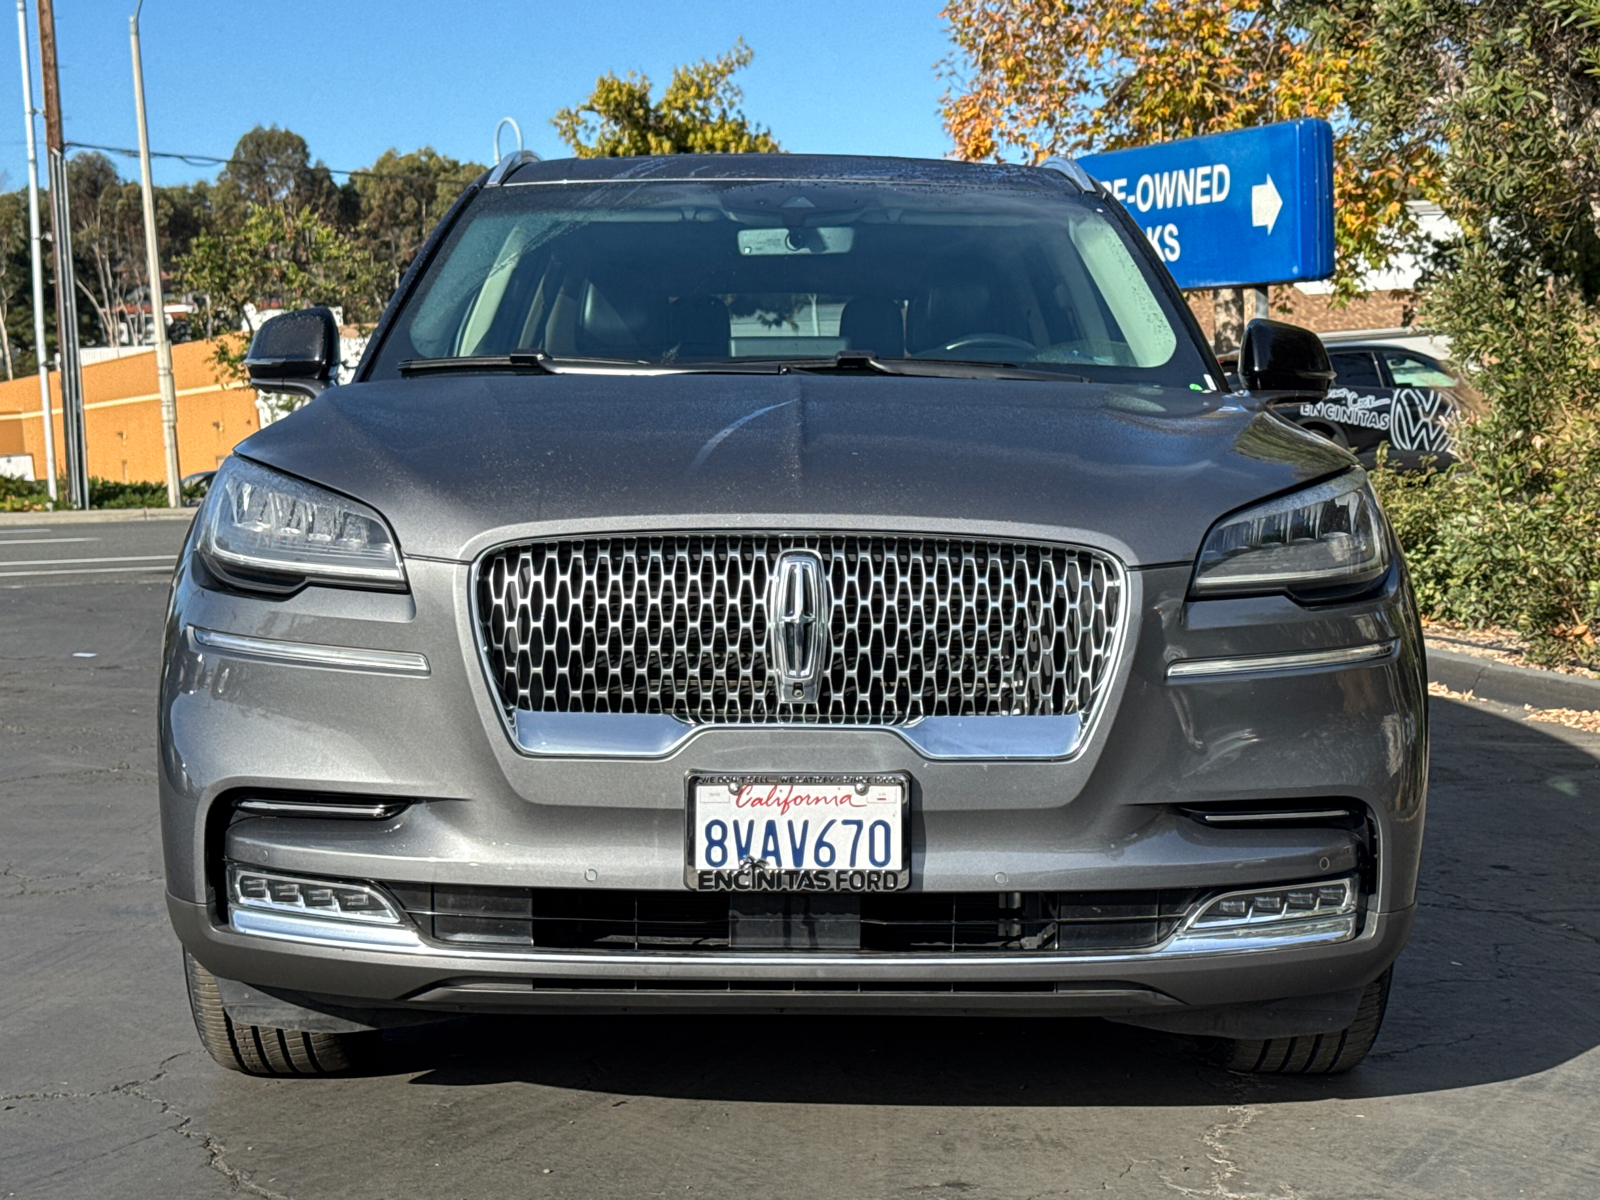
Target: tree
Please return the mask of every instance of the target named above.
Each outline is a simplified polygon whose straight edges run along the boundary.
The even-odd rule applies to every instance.
[[[1347,104],[1351,92],[1376,66],[1375,36],[1351,36],[1331,52],[1265,0],[949,0],[943,12],[957,51],[943,66],[952,83],[942,101],[944,120],[960,158],[999,160],[1009,152],[1034,162],[1053,154],[1111,150],[1310,116],[1327,118],[1336,125],[1335,176],[1338,284],[1347,294],[1365,269],[1385,264],[1413,229],[1404,201],[1431,189],[1434,149],[1424,137],[1392,139],[1380,147],[1371,141]]]
[[[145,314],[139,302],[146,293],[142,209],[138,185],[122,181],[112,163],[102,154],[92,152],[78,155],[68,162],[68,185],[77,289],[91,303],[105,346],[121,345],[125,328],[135,345],[143,341]]]
[[[1439,149],[1439,203],[1463,231],[1425,281],[1419,310],[1425,326],[1446,337],[1488,404],[1459,430],[1459,465],[1413,478],[1382,470],[1373,475],[1403,542],[1424,610],[1462,623],[1510,625],[1531,636],[1538,654],[1600,663],[1600,595],[1600,10],[1592,0],[1477,0],[1355,0],[1333,7],[1291,0],[1321,49],[1337,56],[1356,43],[1367,48],[1369,66],[1345,101],[1365,132],[1368,154],[1394,143],[1424,140]]]
[[[1468,241],[1488,250],[1513,274],[1532,264],[1540,274],[1575,285],[1587,301],[1600,297],[1600,5],[1593,0],[1483,0],[1469,5],[1436,0],[1359,0],[1334,6],[1291,0],[1294,12],[1313,32],[1318,50],[1339,56],[1360,44],[1368,68],[1350,90],[1346,100],[1366,131],[1368,157],[1393,144],[1422,142],[1442,148],[1440,204],[1465,230]]]
[[[384,152],[371,167],[351,178],[360,207],[354,235],[375,261],[384,265],[389,288],[396,286],[411,261],[448,207],[484,168],[474,163],[461,163],[426,147],[404,155],[392,148]]]
[[[778,152],[779,145],[766,128],[752,125],[742,111],[743,93],[731,77],[752,61],[753,51],[740,39],[732,49],[717,58],[675,68],[659,102],[651,101],[652,82],[646,76],[630,72],[625,79],[609,73],[599,79],[589,99],[578,107],[559,109],[551,123],[578,157],[704,153]]]
[[[213,201],[219,211],[234,207],[280,206],[292,212],[311,206],[329,217],[337,215],[341,202],[340,189],[334,184],[328,168],[319,161],[312,163],[306,139],[290,130],[258,125],[242,136],[233,151],[229,164],[219,173]]]
[[[15,365],[10,326],[14,311],[25,304],[31,317],[31,294],[24,300],[24,289],[29,286],[29,269],[26,256],[30,235],[27,218],[27,192],[0,194],[0,354],[3,358],[8,381],[15,378]]]
[[[371,316],[382,294],[379,272],[370,255],[312,207],[255,206],[237,227],[207,230],[194,238],[190,251],[176,263],[175,275],[203,304],[208,327],[231,332],[220,338],[214,360],[229,378],[242,378],[242,356],[255,329],[251,312],[269,308],[291,309],[315,304],[344,305],[348,317],[359,319]]]

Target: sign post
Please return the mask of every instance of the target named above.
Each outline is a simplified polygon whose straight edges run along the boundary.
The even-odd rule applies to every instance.
[[[1306,119],[1080,158],[1078,162],[1126,207],[1182,289],[1256,288],[1254,315],[1261,315],[1266,285],[1327,278],[1334,268],[1332,129],[1325,120]]]

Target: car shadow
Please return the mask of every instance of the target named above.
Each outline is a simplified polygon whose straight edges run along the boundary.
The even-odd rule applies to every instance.
[[[377,1074],[410,1074],[417,1085],[453,1086],[516,1081],[616,1095],[825,1104],[960,1105],[1162,1105],[1396,1095],[1458,1088],[1534,1075],[1600,1045],[1600,917],[1595,904],[1593,817],[1600,811],[1600,742],[1479,706],[1435,701],[1432,778],[1418,915],[1411,943],[1397,965],[1386,1025],[1368,1061],[1345,1077],[1237,1077],[1205,1064],[1195,1041],[1094,1020],[868,1016],[581,1016],[483,1017],[387,1035]]]

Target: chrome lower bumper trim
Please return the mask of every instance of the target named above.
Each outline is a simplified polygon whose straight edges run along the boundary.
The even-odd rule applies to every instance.
[[[488,948],[466,950],[427,943],[413,930],[388,926],[361,926],[309,917],[262,913],[236,908],[229,914],[234,932],[336,949],[384,949],[439,958],[537,964],[589,971],[634,968],[656,973],[675,967],[706,968],[720,962],[758,967],[882,969],[998,965],[1044,967],[1102,963],[1114,964],[1263,952],[1320,946],[1346,941],[1356,936],[1356,913],[1248,928],[1180,931],[1162,945],[1145,951],[1108,954],[993,953],[989,954],[792,953],[728,952],[693,954],[593,951],[512,951]]]
[[[230,924],[236,932],[297,942],[355,949],[382,948],[424,953],[428,948],[414,929],[391,925],[361,924],[259,911],[236,907],[230,913]]]
[[[427,676],[431,672],[426,656],[419,653],[389,651],[267,639],[231,634],[190,626],[189,635],[198,652],[209,650],[254,659],[308,667],[409,676]]]
[[[659,757],[669,754],[697,735],[708,731],[790,729],[809,731],[891,733],[931,760],[1060,760],[1072,756],[1082,743],[1083,725],[1080,715],[929,717],[909,725],[775,724],[690,724],[668,715],[631,713],[533,712],[518,710],[514,717],[515,742],[525,754],[546,756]]]
[[[1394,653],[1397,643],[1394,639],[1382,642],[1335,649],[1301,651],[1281,654],[1175,660],[1168,665],[1166,675],[1169,680],[1182,680],[1207,677],[1260,674],[1334,668],[1378,661],[1389,657]]]

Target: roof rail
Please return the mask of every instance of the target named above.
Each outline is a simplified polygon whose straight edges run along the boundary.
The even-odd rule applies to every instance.
[[[543,161],[538,154],[530,150],[524,149],[507,153],[491,170],[484,186],[489,187],[500,186],[506,176],[523,163]]]
[[[1069,156],[1051,156],[1037,165],[1042,169],[1053,170],[1065,176],[1086,193],[1093,193],[1096,189],[1095,181],[1077,161]]]

